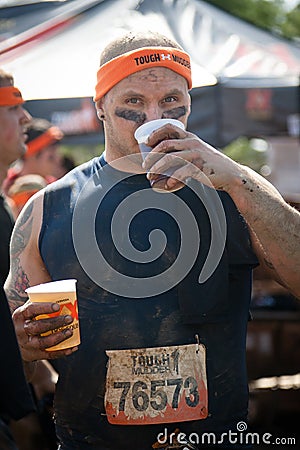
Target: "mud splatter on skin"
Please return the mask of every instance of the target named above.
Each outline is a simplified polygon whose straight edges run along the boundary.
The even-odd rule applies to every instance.
[[[125,109],[117,108],[115,111],[116,116],[121,117],[119,118],[124,118],[125,120],[129,120],[134,122],[139,125],[143,124],[146,120],[146,114],[141,112]]]
[[[252,193],[253,191],[254,193],[254,189],[250,188],[247,188],[248,191]],[[244,185],[247,184],[247,180],[243,179],[242,182]],[[256,188],[259,189],[259,187],[257,184]]]
[[[126,120],[129,120],[134,122],[139,125],[143,124],[146,121],[147,117],[145,113],[128,109],[117,108],[115,111],[116,116],[117,116]],[[180,107],[176,108],[166,111],[162,114],[162,118],[166,118],[177,119],[186,115],[187,113],[187,109],[184,105]]]
[[[170,110],[163,113],[162,118],[168,118],[177,119],[186,115],[187,113],[187,109],[185,106],[181,106]]]

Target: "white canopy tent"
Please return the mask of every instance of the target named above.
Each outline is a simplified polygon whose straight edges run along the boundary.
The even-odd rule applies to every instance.
[[[13,73],[18,84],[27,99],[86,97],[93,96],[97,70],[101,51],[107,43],[115,37],[128,31],[149,29],[158,31],[176,39],[191,56],[194,87],[212,85],[223,79],[235,82],[256,82],[267,79],[269,84],[297,84],[300,71],[300,49],[288,42],[238,19],[203,1],[191,0],[75,0],[63,2],[52,2],[45,10],[41,9],[37,12],[29,5],[20,9],[11,7],[12,18],[19,27],[16,35],[10,36],[8,32],[0,45],[0,65]]]
[[[156,30],[173,38],[191,55],[193,78],[193,106],[190,121],[190,128],[212,144],[222,146],[241,134],[260,134],[283,133],[286,129],[287,116],[299,112],[298,93],[300,66],[300,48],[287,41],[249,24],[201,0],[68,0],[46,2],[11,8],[0,8],[0,14],[7,23],[4,34],[0,32],[0,66],[14,74],[16,84],[22,91],[32,113],[53,120],[69,134],[89,134],[94,126],[81,127],[83,114],[92,118],[94,111],[92,103],[100,54],[105,45],[115,37],[133,30]]]

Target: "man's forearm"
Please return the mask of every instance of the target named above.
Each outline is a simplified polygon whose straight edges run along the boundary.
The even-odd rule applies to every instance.
[[[270,271],[276,272],[278,278],[295,296],[300,297],[300,280],[299,276],[300,266],[300,213],[294,208],[287,204],[276,189],[268,182],[250,169],[241,166],[241,171],[240,178],[229,192],[236,205],[260,243],[264,252],[264,262],[268,267]]]

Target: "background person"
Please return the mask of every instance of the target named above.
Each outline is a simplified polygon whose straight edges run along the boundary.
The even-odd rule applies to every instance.
[[[251,295],[252,269],[259,263],[267,267],[270,276],[285,286],[296,296],[300,297],[300,214],[284,201],[276,189],[258,174],[228,158],[193,134],[172,125],[166,125],[151,134],[148,143],[152,148],[142,168],[140,152],[133,134],[140,124],[159,118],[176,118],[186,126],[191,109],[189,90],[192,86],[189,57],[177,43],[157,33],[145,32],[123,36],[107,46],[101,56],[95,100],[99,118],[103,121],[105,134],[105,153],[72,171],[65,177],[36,194],[19,217],[12,241],[11,252],[13,264],[6,285],[7,294],[15,311],[13,317],[26,367],[34,369],[30,362],[50,357],[59,374],[55,398],[56,428],[60,443],[60,450],[149,449],[157,447],[159,433],[166,433],[165,448],[174,448],[175,429],[186,435],[213,432],[219,438],[225,433],[237,431],[237,424],[247,422],[248,389],[245,356],[245,345]],[[61,316],[45,322],[33,319],[40,314],[54,312],[52,303],[28,303],[25,287],[62,278],[77,278],[80,325],[82,344],[72,349],[50,352],[45,349],[67,339],[71,333],[61,331],[62,326],[70,322],[70,316]],[[149,251],[149,235],[157,229],[163,229],[167,244],[159,256],[145,264],[117,250],[114,239],[119,238],[124,248],[128,235],[139,256]],[[217,267],[204,283],[197,280],[209,255],[212,225],[218,243],[216,251],[222,250]],[[150,189],[149,179],[153,180],[168,167],[177,169],[166,182],[165,191],[181,187],[175,194],[157,193]],[[188,248],[187,273],[180,281],[172,268],[180,247],[180,237]],[[200,243],[190,226],[181,237],[168,208],[172,210],[179,225],[186,216],[185,207],[192,213],[201,236]],[[165,282],[176,282],[171,287],[152,294],[158,283],[156,276],[163,273]],[[99,251],[95,256],[93,235],[85,228],[91,217]],[[129,208],[138,206],[139,210],[127,229],[126,219]],[[226,218],[226,232],[222,224],[222,215],[214,214],[219,201]],[[222,447],[248,448],[240,440],[236,446],[224,441]],[[40,335],[50,329],[61,329],[48,336]],[[113,219],[117,208],[121,215],[116,225]],[[136,286],[148,285],[142,296]],[[187,441],[176,448],[192,448]],[[211,221],[205,207],[210,204]],[[25,282],[21,287],[18,283],[20,275]],[[113,223],[119,233],[112,233]]]
[[[0,312],[1,360],[6,362],[1,371],[0,380],[1,385],[0,404],[0,448],[4,450],[18,447],[19,450],[52,450],[46,446],[46,441],[51,442],[50,437],[45,438],[39,419],[42,411],[42,403],[53,394],[56,379],[52,369],[49,364],[44,362],[39,366],[30,388],[25,379],[21,358],[10,313],[3,289],[3,285],[9,271],[9,244],[14,223],[14,215],[18,213],[4,194],[1,188],[0,203],[0,220],[1,238],[0,242],[1,294]],[[14,82],[12,75],[0,69],[0,185],[3,185],[10,167],[15,161],[23,157],[27,149],[26,143],[27,139],[27,129],[32,117],[24,107],[24,101],[19,90],[13,86]],[[37,407],[39,415],[35,412]],[[43,413],[45,418],[45,407]]]
[[[8,194],[8,192],[17,178],[26,175],[38,175],[44,178],[47,184],[57,180],[57,174],[61,169],[62,158],[58,150],[58,144],[63,137],[63,133],[58,127],[54,126],[48,120],[40,118],[33,118],[30,123],[27,129],[28,138],[26,143],[27,145],[27,149],[15,166],[9,169],[4,185],[5,192]]]
[[[0,191],[0,219],[1,231],[0,262],[0,281],[2,286],[9,272],[9,242],[13,226],[13,220],[11,211],[3,195],[2,186],[10,166],[13,163],[26,152],[26,146],[25,142],[27,138],[26,131],[26,127],[31,120],[31,116],[23,107],[24,101],[19,90],[13,86],[13,76],[0,69],[0,78],[1,96],[0,111],[1,115],[0,132]]]
[[[9,428],[10,419],[18,420],[32,412],[35,408],[31,394],[25,378],[21,357],[9,308],[3,288],[4,281],[9,271],[9,241],[13,223],[9,209],[4,199],[1,190],[0,201],[0,227],[1,231],[0,258],[1,271],[0,288],[0,356],[2,363],[0,374],[0,449],[5,450],[16,450],[17,448]],[[20,91],[14,85],[14,80],[12,75],[0,69],[0,185],[1,187],[10,165],[26,151],[26,134],[25,129],[31,118],[30,114],[23,108],[24,101]]]

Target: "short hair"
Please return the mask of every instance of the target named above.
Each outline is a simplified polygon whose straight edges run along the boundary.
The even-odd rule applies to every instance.
[[[177,42],[170,38],[157,32],[154,32],[149,30],[144,32],[130,32],[117,38],[108,44],[104,49],[101,54],[100,61],[100,67],[106,63],[114,58],[131,51],[146,47],[169,47],[176,48],[182,50],[183,49]]]
[[[14,79],[12,74],[7,72],[3,69],[0,68],[0,87],[14,86]]]

